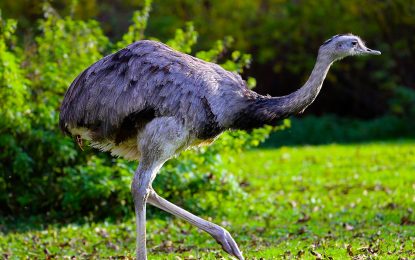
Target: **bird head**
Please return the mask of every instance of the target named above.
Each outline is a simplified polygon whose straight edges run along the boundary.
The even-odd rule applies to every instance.
[[[320,48],[319,53],[327,55],[334,60],[338,60],[348,56],[363,55],[381,55],[381,51],[373,50],[365,46],[365,44],[360,37],[356,36],[352,34],[342,34],[340,35],[336,35],[331,38],[323,43],[323,44]]]

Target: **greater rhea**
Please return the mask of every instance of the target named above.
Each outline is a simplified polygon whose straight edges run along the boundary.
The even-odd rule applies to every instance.
[[[239,75],[225,70],[218,65],[178,52],[159,42],[145,40],[136,42],[98,61],[80,74],[73,82],[66,93],[61,107],[60,126],[64,132],[89,141],[92,146],[104,151],[109,151],[114,155],[133,160],[139,160],[139,164],[132,181],[131,189],[135,208],[136,222],[136,249],[137,259],[142,260],[147,259],[146,246],[146,204],[148,203],[181,218],[211,235],[227,253],[239,259],[244,259],[241,251],[229,232],[220,226],[198,217],[162,198],[152,188],[152,183],[163,164],[173,156],[192,146],[212,141],[224,131],[235,129],[248,130],[266,125],[276,125],[282,119],[302,112],[314,101],[320,90],[330,67],[334,62],[347,56],[371,54],[380,55],[379,51],[369,49],[358,36],[348,34],[335,36],[325,42],[319,49],[316,64],[304,86],[289,95],[278,97],[264,96],[248,89],[246,83]]]

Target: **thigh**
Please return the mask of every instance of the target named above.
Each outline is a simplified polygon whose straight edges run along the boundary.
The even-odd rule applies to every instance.
[[[163,163],[189,146],[190,138],[189,130],[177,119],[173,117],[160,117],[154,119],[148,123],[138,137],[138,145],[141,152],[140,164],[147,167],[161,167]]]

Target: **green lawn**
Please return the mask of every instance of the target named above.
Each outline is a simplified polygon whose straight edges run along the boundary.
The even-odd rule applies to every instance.
[[[244,153],[232,160],[228,167],[240,180],[246,193],[245,199],[224,202],[221,206],[230,208],[225,218],[216,218],[214,212],[204,217],[224,226],[231,232],[248,259],[278,259],[284,258],[324,259],[369,259],[413,259],[415,255],[415,154],[415,143],[411,141],[367,144],[300,147],[286,147],[270,150],[256,150]],[[133,219],[120,223],[92,223],[88,225],[50,226],[46,228],[26,231],[14,231],[5,226],[0,227],[0,250],[4,257],[13,259],[25,256],[43,258],[47,255],[59,258],[75,256],[79,259],[118,256],[132,257],[134,246],[134,223]],[[209,259],[228,258],[212,238],[176,218],[149,219],[147,224],[149,259]]]

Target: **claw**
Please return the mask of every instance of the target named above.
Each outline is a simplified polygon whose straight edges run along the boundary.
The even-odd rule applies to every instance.
[[[219,227],[219,229],[217,233],[214,237],[218,243],[222,245],[222,249],[229,254],[235,257],[239,260],[244,260],[242,253],[238,247],[238,246],[235,241],[227,230],[221,227]]]

